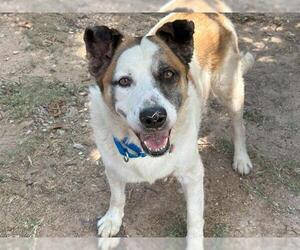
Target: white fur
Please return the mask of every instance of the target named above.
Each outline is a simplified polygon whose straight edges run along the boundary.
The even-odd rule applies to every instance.
[[[114,81],[129,74],[133,79],[134,83],[129,87],[125,88],[117,87],[115,94],[116,104],[116,110],[120,109],[126,113],[126,119],[120,115],[113,113],[106,105],[98,87],[92,87],[90,91],[91,109],[91,122],[94,132],[95,140],[102,157],[111,190],[111,197],[109,210],[106,214],[98,223],[98,234],[105,237],[115,235],[119,230],[124,213],[125,197],[125,183],[147,182],[152,183],[171,174],[175,175],[184,188],[187,205],[187,235],[188,243],[187,250],[202,249],[204,196],[203,189],[204,168],[198,150],[197,139],[202,114],[211,88],[213,92],[228,109],[233,122],[235,150],[233,168],[242,174],[248,174],[252,165],[246,150],[245,133],[242,117],[243,112],[244,92],[243,72],[248,66],[243,65],[244,61],[236,52],[229,50],[220,71],[213,75],[209,72],[202,69],[194,56],[190,65],[190,71],[195,82],[188,82],[188,96],[178,114],[173,106],[155,87],[151,71],[156,65],[156,54],[158,50],[157,46],[145,37],[140,44],[128,49],[120,56],[115,70]],[[113,142],[113,136],[120,138],[127,136],[135,143],[140,144],[132,130],[140,130],[138,118],[139,111],[150,102],[156,102],[166,108],[173,127],[171,134],[171,142],[174,146],[173,153],[154,158],[148,156],[144,158],[131,159],[126,164],[117,150]],[[155,31],[156,27],[149,34]]]
[[[142,130],[139,118],[139,112],[148,105],[156,105],[164,107],[166,109],[170,126],[172,127],[176,121],[177,118],[176,109],[163,95],[157,88],[155,85],[155,80],[152,73],[158,66],[157,54],[159,49],[157,45],[145,37],[144,37],[140,44],[126,50],[119,57],[115,70],[113,80],[117,81],[123,77],[128,76],[132,77],[133,83],[131,86],[126,88],[118,86],[115,89],[115,110],[122,110],[127,116],[126,118],[128,123],[134,131],[139,132]]]
[[[91,115],[91,124],[94,130],[95,140],[102,157],[105,167],[117,177],[127,182],[142,182],[146,181],[152,183],[158,179],[168,176],[178,168],[187,168],[191,166],[186,161],[194,162],[194,154],[198,155],[196,147],[197,145],[197,135],[200,122],[200,118],[198,108],[193,104],[200,103],[196,96],[195,90],[190,83],[189,92],[190,97],[181,109],[190,111],[185,113],[184,117],[180,117],[172,130],[171,136],[172,144],[174,145],[176,154],[166,154],[160,157],[147,157],[130,160],[127,164],[117,150],[113,142],[113,135],[123,139],[127,134],[136,144],[140,143],[135,139],[135,135],[129,130],[124,130],[121,122],[111,118],[112,115],[106,116],[107,112],[110,112],[104,103],[102,96],[98,87],[94,87],[90,88],[91,107],[90,109]],[[181,140],[184,133],[185,140]],[[117,136],[115,131],[118,131]]]
[[[106,214],[98,223],[98,232],[100,236],[107,237],[115,235],[119,230],[123,216],[123,211],[125,204],[125,183],[147,182],[152,183],[169,175],[174,174],[182,185],[186,195],[188,211],[188,249],[202,249],[203,225],[203,206],[204,202],[203,185],[203,167],[200,156],[198,153],[197,138],[200,123],[201,105],[194,87],[190,82],[188,92],[189,97],[182,108],[182,115],[178,117],[177,121],[171,133],[171,139],[175,149],[173,153],[164,155],[156,158],[148,157],[136,159],[132,159],[126,164],[113,144],[112,136],[118,131],[120,138],[126,134],[130,134],[134,139],[134,135],[128,131],[124,131],[120,122],[115,120],[111,115],[103,100],[98,86],[90,88],[91,106],[91,123],[94,129],[96,142],[106,169],[106,173],[111,187],[111,198],[109,210]],[[120,130],[125,132],[121,135]]]

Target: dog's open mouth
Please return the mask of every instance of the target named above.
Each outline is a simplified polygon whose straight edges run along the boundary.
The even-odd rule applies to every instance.
[[[141,142],[142,147],[146,154],[147,154],[154,157],[161,156],[169,150],[170,146],[170,134],[171,130],[167,130],[165,131],[157,131],[149,133],[140,133],[138,136]]]

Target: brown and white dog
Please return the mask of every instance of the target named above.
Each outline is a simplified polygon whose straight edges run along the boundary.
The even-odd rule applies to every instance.
[[[103,237],[109,237],[118,234],[124,213],[126,183],[145,182],[152,182],[170,175],[175,175],[184,188],[187,204],[187,229],[188,249],[203,249],[200,243],[203,236],[203,210],[204,206],[203,181],[204,169],[198,150],[197,140],[201,117],[211,90],[227,108],[232,119],[234,148],[233,169],[242,174],[248,174],[252,167],[246,148],[243,120],[244,84],[243,75],[253,63],[253,57],[249,54],[244,55],[239,52],[237,36],[231,21],[217,11],[209,14],[201,13],[172,13],[163,18],[146,36],[134,38],[124,37],[119,31],[103,26],[87,28],[84,35],[90,72],[96,79],[98,85],[90,89],[91,111],[91,121],[97,146],[101,154],[111,191],[110,209],[98,222],[98,234]],[[191,0],[192,4],[186,5],[187,0],[175,0],[164,6],[162,12],[185,8],[198,11],[206,4],[200,0]],[[228,7],[216,1],[221,10],[228,11]]]

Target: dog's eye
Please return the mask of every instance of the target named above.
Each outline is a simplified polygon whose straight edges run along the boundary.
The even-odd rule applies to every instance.
[[[122,77],[118,82],[119,85],[123,87],[127,87],[131,85],[132,81],[132,79],[128,77]]]
[[[163,78],[167,80],[169,80],[173,78],[174,74],[174,72],[170,70],[165,70],[163,73]]]

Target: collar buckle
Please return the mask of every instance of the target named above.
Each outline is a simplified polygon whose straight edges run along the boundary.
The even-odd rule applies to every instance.
[[[120,140],[115,137],[113,137],[114,142],[116,147],[119,152],[123,157],[123,158],[126,163],[129,162],[130,158],[142,158],[146,157],[146,155],[140,147],[135,144],[129,142],[128,137],[123,138],[125,139]]]
[[[129,161],[129,157],[128,152],[125,152],[125,154],[123,158],[126,163],[130,162]]]

